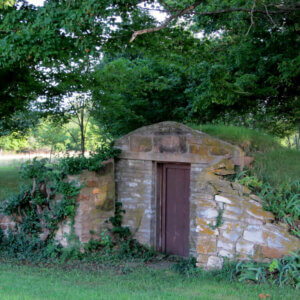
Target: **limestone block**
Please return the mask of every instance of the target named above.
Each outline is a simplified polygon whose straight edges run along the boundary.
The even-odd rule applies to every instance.
[[[197,218],[196,221],[197,226],[196,229],[197,233],[198,232],[202,234],[198,237],[201,238],[202,238],[202,235],[212,235],[210,236],[216,235],[218,234],[218,230],[214,230],[211,228],[210,228],[208,220],[207,220],[203,218]]]
[[[233,251],[234,249],[234,245],[235,244],[231,243],[231,241],[219,238],[217,243],[217,247],[220,248],[224,249],[228,251]]]
[[[202,267],[207,265],[207,260],[208,262],[209,255],[202,254],[198,254],[197,257],[197,265],[198,267]]]
[[[229,204],[225,206],[225,213],[231,216],[234,215],[238,216],[237,217],[242,215],[243,213],[243,209],[241,205],[237,204],[233,204],[231,205]]]
[[[5,214],[0,214],[0,228],[3,230],[4,234],[8,234],[8,230],[15,230],[16,228],[16,224],[13,220],[11,216],[3,215]]]
[[[199,136],[199,134],[188,133],[187,136],[187,143],[190,144],[196,144],[201,145],[202,143],[202,138],[203,137]]]
[[[135,135],[130,137],[130,150],[134,152],[148,152],[152,150],[152,137],[150,136],[135,136]]]
[[[197,212],[197,217],[207,219],[216,218],[218,215],[218,211],[216,210],[217,209],[204,207],[200,209]]]
[[[164,153],[162,152],[169,153],[187,153],[186,136],[182,135],[164,135],[162,136],[154,136],[154,152],[159,153]]]
[[[300,249],[300,239],[296,237],[291,235],[287,230],[277,225],[273,224],[266,224],[263,229],[263,237],[265,242],[264,244],[271,248],[279,248],[286,252],[287,255],[289,251],[296,251]]]
[[[215,256],[209,256],[207,263],[207,268],[210,269],[221,269],[223,265],[223,258]]]
[[[201,164],[191,164],[191,173],[192,173],[198,174],[203,171],[204,166]]]
[[[245,240],[258,244],[263,243],[264,241],[262,227],[258,225],[249,225],[245,230],[243,236]]]
[[[212,194],[200,193],[195,193],[190,196],[190,200],[200,205],[199,206],[199,207],[203,206],[201,205],[208,206],[216,207],[216,203],[212,200],[214,200],[214,196]],[[206,202],[207,204],[207,205],[205,204]]]
[[[234,190],[235,190],[239,191],[240,195],[247,194],[251,194],[251,191],[246,187],[242,185],[237,182],[232,182],[234,183],[231,183]]]
[[[69,245],[69,236],[71,232],[71,220],[67,220],[67,221],[62,223],[59,227],[54,238],[54,240],[61,244],[64,247],[68,247]]]
[[[215,201],[221,202],[223,203],[232,204],[232,201],[229,199],[223,196],[219,195],[215,195]]]
[[[257,248],[257,252],[259,252],[260,250],[261,255],[260,259],[268,258],[272,259],[276,258],[278,259],[285,255],[289,254],[287,253],[286,253],[285,249],[275,248],[270,247],[266,246],[262,246],[259,248]]]
[[[216,175],[224,176],[228,175],[232,175],[236,173],[236,172],[232,170],[221,169],[217,169],[213,171]]]
[[[251,204],[256,206],[257,207],[262,208],[263,207],[261,203],[257,201],[250,198],[251,199],[247,201],[250,203],[251,203]]]
[[[234,257],[234,253],[233,252],[222,249],[219,251],[219,255],[222,257],[232,258]]]
[[[243,217],[243,221],[248,224],[251,225],[262,225],[264,224],[264,220],[261,219],[257,219],[252,217],[247,216],[247,213],[246,216]]]
[[[197,145],[191,144],[189,147],[189,151],[190,153],[198,155],[202,157],[208,157],[209,155],[208,150],[209,150],[207,146]]]
[[[227,221],[225,221],[221,228],[220,227],[221,235],[222,236],[226,239],[234,243],[240,238],[243,232],[244,226],[244,225],[239,222]]]
[[[201,235],[197,240],[197,253],[200,254],[215,254],[217,250],[217,246],[216,243],[217,241],[215,237],[206,235]]]
[[[129,150],[129,137],[127,136],[123,137],[122,138],[115,141],[114,146],[115,148],[120,149],[123,151]]]
[[[250,255],[250,256],[254,254],[254,248],[255,244],[254,243],[243,240],[239,240],[236,245],[236,254],[238,255],[242,254],[246,255]]]
[[[213,173],[213,171],[210,171],[205,174],[205,180],[208,182],[212,185],[213,185],[216,190],[224,193],[233,194],[234,192],[231,187],[230,182],[228,182],[219,178],[218,176]]]
[[[229,154],[229,150],[224,147],[224,145],[220,145],[218,146],[211,146],[210,149],[210,153],[213,155],[220,156],[224,156]]]
[[[231,205],[232,204],[226,204],[225,209],[223,213],[223,217],[226,221],[227,219],[229,220],[242,221],[243,219],[243,209],[239,204],[235,204]]]
[[[217,249],[214,242],[210,240],[207,240],[205,244],[198,245],[197,248],[197,253],[202,254],[215,254],[217,250]]]
[[[275,219],[274,215],[270,212],[266,211],[260,206],[256,205],[256,203],[254,203],[248,202],[246,206],[245,205],[247,215],[251,217],[250,218],[260,219],[261,220],[268,221],[273,220]]]
[[[254,194],[250,194],[250,196],[249,197],[255,201],[259,203],[263,202],[262,201],[261,198]]]

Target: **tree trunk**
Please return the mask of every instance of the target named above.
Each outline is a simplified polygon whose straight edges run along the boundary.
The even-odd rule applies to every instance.
[[[50,154],[50,164],[51,162],[53,149],[53,145],[51,145]]]
[[[82,108],[80,115],[81,119],[80,117],[80,123],[81,139],[81,152],[82,156],[85,156],[85,140],[84,123],[84,111]]]

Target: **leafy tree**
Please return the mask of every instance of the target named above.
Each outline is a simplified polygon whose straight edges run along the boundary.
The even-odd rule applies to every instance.
[[[64,96],[78,90],[83,81],[81,77],[87,65],[91,65],[101,57],[100,48],[106,41],[113,27],[116,26],[116,16],[122,16],[125,21],[129,18],[128,14],[134,1],[107,1],[87,0],[82,1],[76,0],[71,1],[67,0],[58,1],[52,0],[47,0],[41,8],[29,4],[24,0],[17,0],[15,4],[0,11],[0,75],[1,79],[0,94],[1,103],[0,118],[5,117],[6,121],[2,123],[2,135],[4,129],[13,127],[16,123],[10,123],[10,117],[20,111],[30,110],[33,104],[40,96],[45,100],[34,103],[45,113],[63,113],[60,105]]]
[[[0,9],[5,9],[14,5],[16,1],[14,0],[0,0]]]
[[[95,109],[93,114],[105,127],[109,131],[115,135],[120,135],[143,125],[158,122],[164,120],[173,120],[182,121],[186,116],[188,103],[184,93],[187,83],[185,71],[183,66],[179,64],[170,64],[166,61],[158,60],[147,58],[141,58],[131,61],[125,58],[121,58],[105,64],[104,62],[97,70],[95,76],[96,85],[95,83],[94,93]]]
[[[40,124],[36,129],[34,135],[40,146],[46,146],[50,147],[50,161],[54,152],[57,151],[62,152],[66,151],[66,142],[67,138],[66,133],[61,126],[48,120],[46,120]]]
[[[35,7],[22,0],[18,0],[15,6],[0,10],[0,75],[3,79],[0,89],[1,101],[0,117],[5,117],[1,127],[8,129],[19,124],[10,120],[21,111],[37,107],[44,113],[54,113],[63,116],[65,112],[61,104],[63,97],[72,93],[93,90],[93,97],[103,115],[95,114],[107,125],[123,121],[122,132],[139,125],[165,119],[174,119],[180,121],[211,122],[217,120],[231,120],[265,128],[279,135],[284,135],[290,132],[299,121],[299,52],[299,4],[293,0],[276,1],[270,0],[236,1],[209,1],[175,0],[154,1],[78,0],[46,1],[43,7]],[[120,94],[117,98],[117,86],[110,97],[107,90],[112,90],[112,85],[103,86],[110,66],[119,58],[128,59],[123,63],[118,81],[121,85]],[[148,13],[152,10],[164,10],[168,16],[164,24],[158,24]],[[141,89],[132,86],[126,76],[130,75],[139,83],[138,73],[141,72]],[[102,53],[106,60],[97,68],[95,82],[90,76],[101,60]],[[193,39],[190,32],[201,33],[201,40]],[[112,106],[120,109],[108,118]],[[144,71],[141,66],[140,59],[146,61]],[[167,69],[168,73],[159,70],[160,66]],[[98,89],[94,89],[94,82],[100,85]],[[99,73],[105,79],[102,84]],[[35,101],[42,96],[44,101]],[[12,80],[7,76],[11,72]],[[168,89],[166,82],[172,87]]]
[[[192,72],[191,84],[188,90],[192,101],[192,108],[195,121],[199,120],[206,122],[227,118],[234,119],[243,123],[250,123],[254,126],[261,127],[268,130],[277,135],[282,136],[290,133],[300,121],[299,79],[300,75],[299,32],[300,7],[297,1],[244,1],[176,1],[158,1],[163,6],[162,10],[166,11],[169,15],[165,22],[160,26],[138,30],[133,35],[131,41],[135,41],[136,37],[143,34],[162,30],[175,24],[179,17],[184,17],[185,23],[190,29],[203,34],[208,39],[207,44],[209,57],[200,56]]]
[[[17,151],[15,152],[27,150],[29,147],[28,141],[28,137],[23,135],[18,134],[17,132],[13,132],[12,134],[6,136],[0,137],[0,152],[4,150],[5,151]]]
[[[299,51],[299,5],[294,1],[283,1],[279,7],[274,1],[258,1],[254,2],[240,1],[215,1],[214,3],[202,1],[159,1],[163,7],[147,7],[143,10],[163,10],[169,13],[170,18],[162,26],[150,27],[144,24],[145,29],[137,30],[131,39],[133,46],[115,46],[120,56],[132,62],[131,67],[124,67],[124,63],[111,61],[102,65],[97,71],[96,79],[98,91],[95,99],[99,102],[100,117],[108,127],[115,127],[115,132],[122,132],[118,126],[124,131],[159,120],[173,119],[182,121],[205,122],[223,122],[262,128],[280,136],[284,136],[292,132],[299,121],[299,72],[300,68]],[[175,112],[182,111],[182,117],[174,116],[165,99],[170,91],[161,92],[161,105],[165,105],[167,114],[163,114],[161,109],[155,107],[150,99],[156,94],[154,86],[157,82],[158,74],[153,73],[153,77],[138,76],[141,71],[138,62],[141,58],[154,63],[164,64],[168,72],[159,74],[161,82],[168,81],[173,74],[168,65],[174,65],[181,70],[183,80],[180,87],[171,102]],[[179,16],[184,16],[185,35],[174,34]],[[191,31],[200,33],[204,36],[198,42],[187,33],[187,27]],[[180,104],[174,100],[181,96],[182,100]],[[109,59],[112,54],[107,51],[106,55]],[[114,65],[120,67],[118,74]],[[180,41],[184,50],[180,52]],[[119,59],[115,53],[113,59]],[[143,35],[155,31],[156,33]],[[145,68],[151,65],[146,63]],[[152,111],[152,116],[147,112]],[[164,47],[168,44],[169,48]]]
[[[73,97],[66,101],[65,104],[67,106],[66,110],[67,110],[69,115],[74,117],[69,120],[77,125],[78,127],[80,135],[80,145],[81,155],[83,156],[85,155],[86,147],[87,130],[90,118],[91,102],[89,95],[84,94],[80,94]],[[69,129],[69,133],[75,142],[77,141],[77,138],[75,133],[70,130]]]

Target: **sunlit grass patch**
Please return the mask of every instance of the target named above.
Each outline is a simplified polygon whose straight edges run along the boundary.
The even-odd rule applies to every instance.
[[[35,300],[40,299],[46,300],[47,299],[70,299],[74,300],[79,299],[154,299],[202,299],[211,300],[218,299],[222,300],[226,299],[230,300],[241,299],[245,300],[249,299],[259,299],[259,294],[269,294],[272,299],[297,299],[298,291],[288,287],[279,288],[276,286],[273,287],[265,284],[259,285],[248,284],[237,282],[231,282],[224,280],[218,280],[208,274],[204,273],[197,276],[191,277],[183,276],[169,269],[152,269],[151,267],[141,266],[132,269],[127,273],[121,272],[117,270],[107,269],[101,269],[94,271],[75,268],[71,270],[67,270],[62,267],[50,267],[52,268],[18,265],[7,263],[0,263],[0,298],[4,300],[11,299]]]
[[[256,152],[264,152],[273,150],[281,148],[279,140],[272,136],[264,132],[243,127],[222,125],[214,125],[210,124],[200,125],[189,124],[190,127],[204,132],[210,135],[239,146],[245,151],[249,153]]]

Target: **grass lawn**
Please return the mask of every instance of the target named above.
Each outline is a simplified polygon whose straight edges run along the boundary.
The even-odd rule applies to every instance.
[[[18,191],[19,187],[20,180],[19,175],[19,170],[17,165],[13,164],[11,165],[0,165],[0,201],[2,201],[6,195],[10,194],[10,193]]]
[[[287,287],[281,288],[264,285],[255,285],[235,282],[231,283],[224,281],[218,281],[213,278],[202,275],[198,277],[189,277],[180,275],[169,269],[155,269],[143,266],[137,267],[131,271],[124,274],[110,269],[104,268],[97,271],[73,269],[74,270],[64,270],[58,267],[47,268],[43,267],[20,265],[2,262],[0,265],[0,300],[14,299],[31,300],[39,299],[44,300],[49,299],[62,300],[89,299],[168,299],[205,299],[209,300],[218,299],[222,300],[247,299],[260,299],[259,294],[268,294],[271,296],[266,299],[299,299],[300,292]]]

